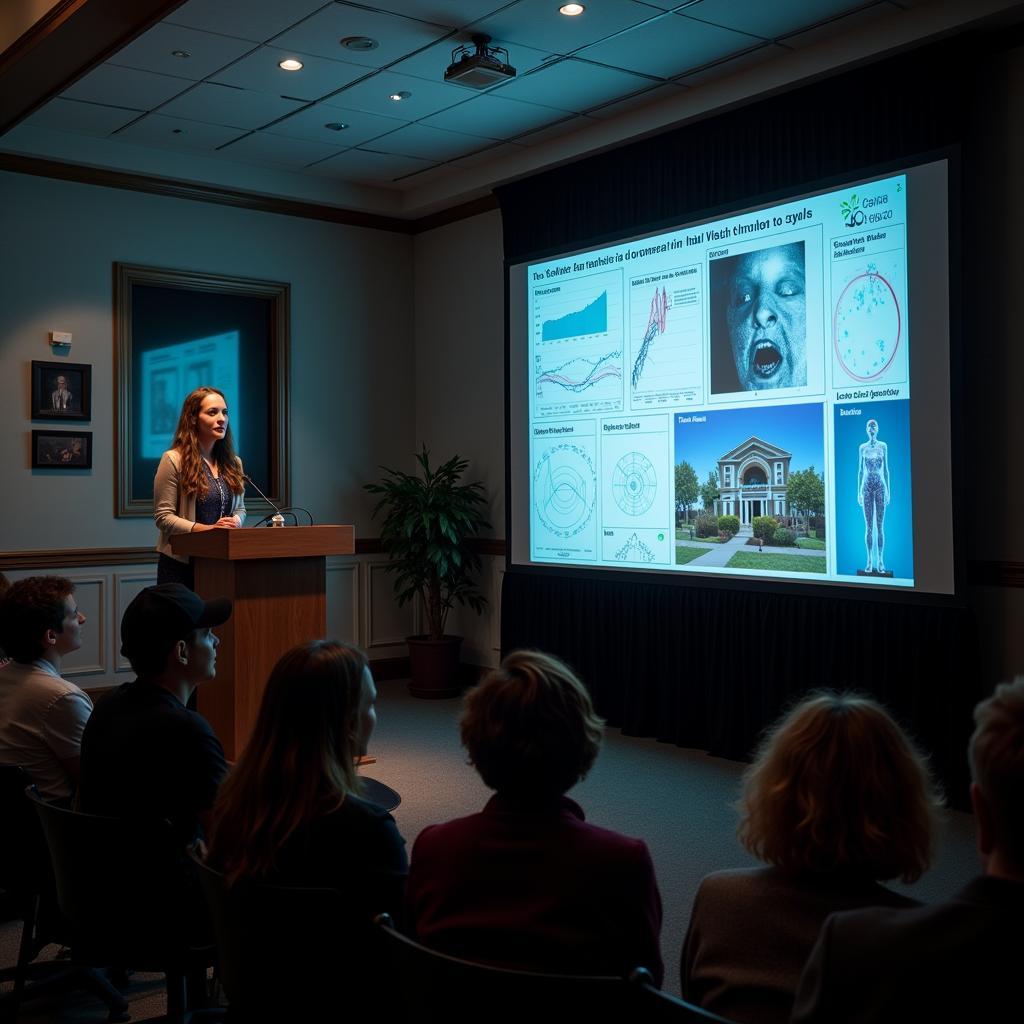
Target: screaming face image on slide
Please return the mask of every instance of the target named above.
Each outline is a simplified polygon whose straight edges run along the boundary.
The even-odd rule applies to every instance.
[[[803,386],[807,384],[805,267],[804,242],[798,242],[753,251],[713,261],[710,265],[713,291],[718,300],[713,307],[712,392],[719,393],[734,391],[756,391]]]

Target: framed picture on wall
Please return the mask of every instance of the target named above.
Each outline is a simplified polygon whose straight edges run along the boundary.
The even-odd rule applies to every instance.
[[[224,394],[234,445],[248,473],[276,505],[288,505],[290,286],[286,283],[188,271],[114,263],[114,310],[117,392],[115,431],[118,466],[115,509],[119,517],[150,517],[153,513],[153,479],[162,454],[171,448],[184,399],[197,387],[208,386]],[[245,494],[250,513],[272,513],[273,509],[254,493]]]
[[[31,465],[33,469],[92,469],[92,432],[43,430],[31,431]]]
[[[32,361],[31,419],[87,420],[91,419],[91,365],[62,362]]]

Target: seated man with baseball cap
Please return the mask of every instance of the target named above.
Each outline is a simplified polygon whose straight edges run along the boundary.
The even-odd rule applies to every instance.
[[[220,783],[227,769],[222,747],[205,718],[185,706],[195,688],[215,678],[218,639],[211,630],[231,617],[231,601],[225,598],[206,601],[179,583],[147,587],[128,605],[121,622],[122,651],[139,677],[98,702],[82,739],[79,808],[83,812],[120,817],[158,817],[168,819],[184,846],[199,838]]]

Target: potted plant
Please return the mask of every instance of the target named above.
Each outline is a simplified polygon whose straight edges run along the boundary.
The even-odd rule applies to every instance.
[[[426,615],[428,633],[408,638],[411,666],[410,692],[421,697],[448,697],[458,692],[456,676],[461,638],[444,634],[448,612],[457,603],[481,613],[487,602],[474,583],[481,557],[469,548],[468,541],[490,525],[483,514],[486,500],[481,482],[463,483],[461,479],[469,462],[456,455],[436,468],[432,468],[425,444],[417,458],[419,472],[411,474],[381,466],[386,475],[380,482],[365,485],[366,490],[381,497],[372,514],[384,513],[380,540],[390,559],[387,568],[396,575],[394,590],[399,607],[419,596]]]

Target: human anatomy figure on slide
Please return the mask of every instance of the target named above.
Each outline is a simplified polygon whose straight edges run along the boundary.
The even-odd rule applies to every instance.
[[[865,521],[866,573],[885,573],[884,556],[884,524],[885,510],[891,500],[890,478],[886,443],[878,440],[878,422],[872,418],[866,424],[867,441],[860,445],[857,490],[857,500],[863,511]]]

